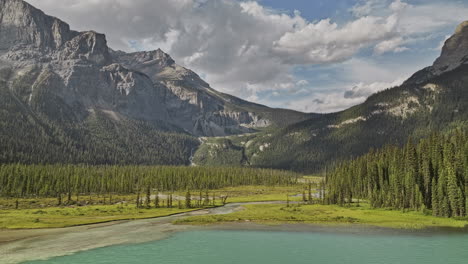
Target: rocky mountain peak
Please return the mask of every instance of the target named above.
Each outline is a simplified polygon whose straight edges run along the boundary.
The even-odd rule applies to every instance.
[[[0,0],[0,51],[5,50],[20,45],[32,45],[36,48],[43,50],[51,50],[56,49],[61,46],[67,41],[76,36],[77,32],[71,31],[69,25],[58,19],[45,14],[40,10],[21,0]]]
[[[458,25],[456,29],[455,34],[459,34],[463,33],[463,31],[467,30],[468,26],[468,21],[465,21],[463,22],[459,25]]]
[[[107,44],[106,38],[104,34],[97,33],[93,31],[88,31],[79,33],[76,37],[65,43],[63,49],[60,53],[60,59],[79,59],[89,61],[95,64],[104,65],[108,64],[112,61]]]
[[[424,83],[428,81],[432,78],[454,70],[459,67],[465,64],[468,64],[468,20],[458,25],[453,35],[445,41],[441,54],[435,61],[433,65],[425,68],[417,72],[412,76],[404,83],[408,84],[414,83],[419,84]]]
[[[149,76],[154,82],[178,82],[176,83],[184,82],[185,84],[193,89],[204,89],[209,88],[209,84],[202,80],[197,74],[190,70],[179,65],[173,60],[171,56],[159,49],[151,51],[143,51],[131,53],[119,52],[121,51],[112,52],[113,58],[119,63],[130,69],[141,72]]]
[[[166,66],[175,64],[175,62],[170,55],[166,53],[159,48],[158,49],[153,51],[145,52],[145,55],[154,60],[159,62],[160,65],[164,65]]]
[[[459,25],[456,29],[455,33],[446,41],[443,47],[441,55],[435,62],[432,68],[433,74],[439,75],[439,74],[450,71],[468,62],[468,20]]]
[[[120,61],[128,67],[135,68],[144,72],[142,69],[150,69],[154,72],[160,72],[163,68],[168,67],[175,67],[175,62],[168,54],[159,49],[151,51],[144,51],[131,53],[119,52],[114,52],[114,56]]]

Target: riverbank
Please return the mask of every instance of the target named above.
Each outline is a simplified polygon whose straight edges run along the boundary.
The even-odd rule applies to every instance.
[[[59,228],[86,225],[111,222],[115,221],[132,220],[163,217],[196,210],[200,210],[200,208],[181,209],[175,208],[153,208],[149,209],[143,208],[138,208],[131,206],[108,205],[106,206],[67,207],[58,208],[60,207],[51,208],[37,209],[9,210],[4,210],[0,212],[0,229],[32,229]]]
[[[292,204],[288,206],[284,204],[249,204],[242,206],[243,210],[224,215],[206,215],[183,218],[176,221],[177,224],[184,224],[199,225],[248,222],[271,225],[290,224],[310,224],[333,225],[347,225],[352,224],[401,229],[447,228],[464,228],[468,226],[468,218],[460,219],[436,217],[425,215],[421,212],[410,211],[406,212],[395,210],[375,209],[371,209],[365,204],[358,207],[356,205],[349,207],[341,207],[334,205],[314,205]]]

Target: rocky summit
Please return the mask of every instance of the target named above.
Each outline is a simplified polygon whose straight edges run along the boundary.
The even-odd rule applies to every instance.
[[[441,56],[435,60],[434,64],[414,74],[407,82],[410,83],[422,83],[430,79],[443,74],[454,70],[464,65],[468,64],[468,20],[460,24],[456,29],[453,35],[446,40],[444,44],[442,49]]]

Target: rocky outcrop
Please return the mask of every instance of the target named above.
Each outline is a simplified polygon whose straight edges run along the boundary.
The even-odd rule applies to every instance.
[[[17,47],[30,46],[45,51],[49,51],[54,50],[60,47],[66,42],[75,36],[77,32],[71,31],[69,25],[56,18],[46,15],[41,11],[37,9],[25,2],[20,0],[0,0],[0,32],[1,36],[0,41],[0,50],[7,50]]]
[[[440,57],[436,59],[433,65],[422,70],[414,74],[406,83],[423,83],[434,77],[453,70],[459,67],[464,64],[468,64],[468,20],[460,24],[456,29],[454,34],[448,39],[446,41],[442,49]]]
[[[169,113],[169,117],[179,126],[195,135],[204,136],[222,136],[232,134],[251,132],[257,129],[271,125],[274,122],[268,118],[264,112],[269,112],[268,108],[260,106],[227,96],[213,89],[194,72],[178,65],[175,62],[169,55],[159,49],[154,51],[150,51],[130,53],[126,53],[118,51],[112,53],[115,60],[126,67],[130,69],[144,73],[151,78],[154,83],[167,88],[164,98],[164,103]],[[247,107],[236,104],[237,100],[247,105]],[[291,115],[303,115],[299,113],[291,113]],[[256,112],[248,108],[256,108]]]
[[[69,41],[66,42],[63,48],[59,51],[58,60],[62,61],[65,60],[78,60],[87,61],[95,65],[106,65],[112,62],[109,52],[106,39],[104,35],[92,31],[80,33],[75,37]]]
[[[131,53],[126,53],[119,51],[112,54],[118,62],[127,67],[144,73],[150,77],[154,82],[174,82],[179,84],[183,83],[193,89],[201,89],[201,90],[209,88],[209,84],[204,81],[194,72],[178,65],[175,62],[168,54],[165,53],[160,49],[152,51],[147,51]]]
[[[458,26],[455,32],[445,43],[443,47],[441,55],[434,63],[432,67],[432,71],[434,75],[439,75],[445,72],[450,71],[468,62],[468,21],[465,21]]]

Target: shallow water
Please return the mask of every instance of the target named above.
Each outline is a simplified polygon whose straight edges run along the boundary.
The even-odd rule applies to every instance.
[[[428,264],[464,264],[468,263],[468,234],[394,234],[385,232],[365,233],[319,232],[256,231],[212,230],[177,232],[167,239],[139,244],[119,245],[85,251],[73,255],[53,258],[48,260],[28,262],[38,264],[54,264],[58,263],[77,264],[92,263],[97,264],[142,263],[146,264],[150,263],[179,264],[187,263],[194,264],[200,263],[207,264],[235,263],[276,264],[300,264],[304,263],[349,264],[357,263],[362,264],[390,264],[400,263],[417,264],[421,263]]]

